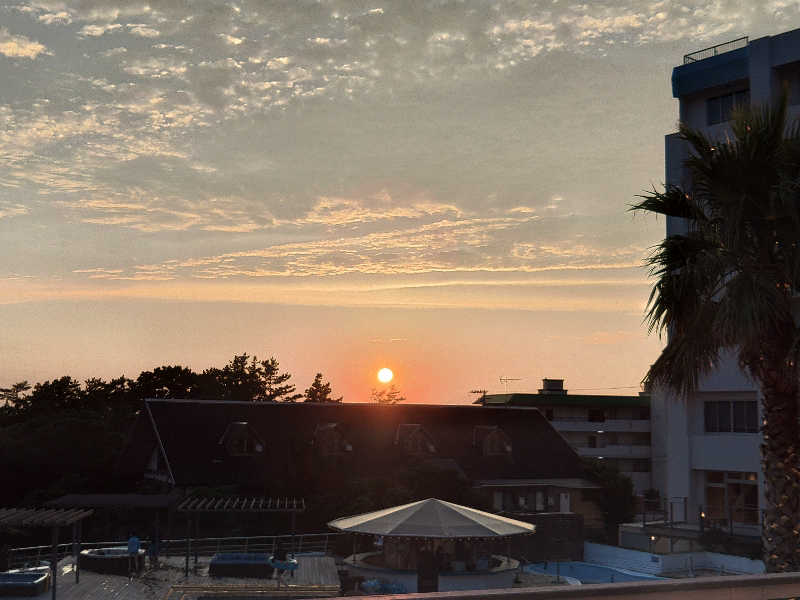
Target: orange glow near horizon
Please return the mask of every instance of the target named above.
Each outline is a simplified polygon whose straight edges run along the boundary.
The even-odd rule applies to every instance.
[[[379,370],[377,374],[378,380],[383,383],[389,383],[393,379],[394,375],[391,369],[384,367]]]

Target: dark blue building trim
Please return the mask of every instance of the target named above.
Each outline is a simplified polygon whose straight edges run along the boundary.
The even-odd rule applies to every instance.
[[[739,80],[748,78],[748,65],[749,47],[744,47],[702,60],[675,67],[672,74],[672,87],[673,97],[678,98],[706,89],[727,84]]]

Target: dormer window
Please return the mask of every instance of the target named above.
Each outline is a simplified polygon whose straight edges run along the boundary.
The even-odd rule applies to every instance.
[[[248,422],[233,422],[229,424],[219,442],[220,445],[224,445],[228,454],[232,456],[253,456],[263,454],[265,447],[264,443],[247,423]]]
[[[512,456],[513,448],[511,438],[500,428],[496,426],[477,426],[474,431],[474,445],[480,448],[483,456]]]
[[[313,444],[321,456],[334,456],[352,452],[353,448],[351,444],[347,441],[341,431],[338,423],[324,423],[317,425],[315,430]]]
[[[398,426],[395,438],[395,445],[400,447],[405,454],[413,456],[425,456],[435,454],[437,450],[432,438],[423,428],[420,424],[402,424]]]

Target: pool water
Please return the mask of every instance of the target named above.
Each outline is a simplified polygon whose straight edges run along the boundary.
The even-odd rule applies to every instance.
[[[659,580],[663,578],[650,575],[617,569],[583,562],[572,561],[570,562],[559,562],[535,563],[524,566],[525,570],[534,573],[553,575],[558,575],[574,578],[585,584],[594,583],[603,583],[626,582],[650,580]]]

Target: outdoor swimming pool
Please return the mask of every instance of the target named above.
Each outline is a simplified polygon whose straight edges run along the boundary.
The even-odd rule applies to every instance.
[[[523,567],[526,571],[534,573],[565,576],[576,579],[583,583],[604,583],[623,582],[664,579],[659,577],[582,562],[574,561],[570,562],[560,562],[534,563]]]

